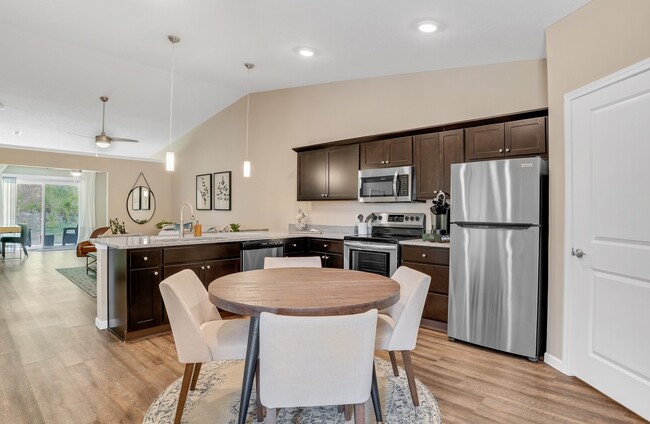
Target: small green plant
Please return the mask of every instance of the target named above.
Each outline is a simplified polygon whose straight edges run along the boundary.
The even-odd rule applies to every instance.
[[[109,219],[110,229],[112,234],[126,234],[126,231],[125,226],[123,221],[120,225],[118,218],[113,219]]]
[[[239,232],[240,230],[240,224],[236,223],[231,223],[230,226],[231,231],[234,232]]]

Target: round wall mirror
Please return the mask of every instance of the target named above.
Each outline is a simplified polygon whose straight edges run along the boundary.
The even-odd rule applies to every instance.
[[[153,217],[156,207],[155,198],[152,191],[147,186],[137,186],[132,189],[129,194],[127,200],[127,210],[130,217],[135,223],[141,224],[145,224]]]

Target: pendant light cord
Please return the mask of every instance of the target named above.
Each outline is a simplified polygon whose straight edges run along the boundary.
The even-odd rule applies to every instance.
[[[171,67],[171,72],[170,95],[170,100],[169,117],[170,115],[169,124],[169,151],[172,152],[172,133],[173,111],[173,95],[174,89],[173,91],[174,85],[174,47],[175,43],[173,41],[172,44]]]
[[[246,150],[245,157],[247,161],[248,159],[249,141],[249,123],[250,101],[250,67],[247,66],[247,98],[246,121]]]

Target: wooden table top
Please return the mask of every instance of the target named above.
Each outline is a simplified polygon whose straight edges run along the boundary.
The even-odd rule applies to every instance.
[[[253,316],[265,312],[287,315],[319,316],[332,315],[343,315],[361,313],[371,309],[383,309],[399,301],[400,285],[390,278],[370,273],[348,270],[325,268],[276,268],[235,273],[216,279],[210,284],[208,289],[210,300],[219,308],[236,314]]]
[[[16,225],[14,226],[0,226],[0,233],[20,233],[21,229],[21,227]]]

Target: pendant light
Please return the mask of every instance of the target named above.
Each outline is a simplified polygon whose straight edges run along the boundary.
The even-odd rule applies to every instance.
[[[247,97],[246,120],[246,149],[245,160],[243,164],[243,174],[244,178],[249,178],[251,174],[251,163],[248,158],[249,134],[249,125],[250,103],[250,70],[254,68],[255,65],[251,63],[245,63],[244,65],[247,70]]]
[[[166,153],[166,171],[174,171],[175,167],[175,158],[174,153],[172,150],[172,134],[173,112],[173,96],[174,74],[174,45],[179,42],[180,42],[180,38],[169,34],[168,39],[172,44],[171,72],[170,92],[169,133],[169,149]]]

